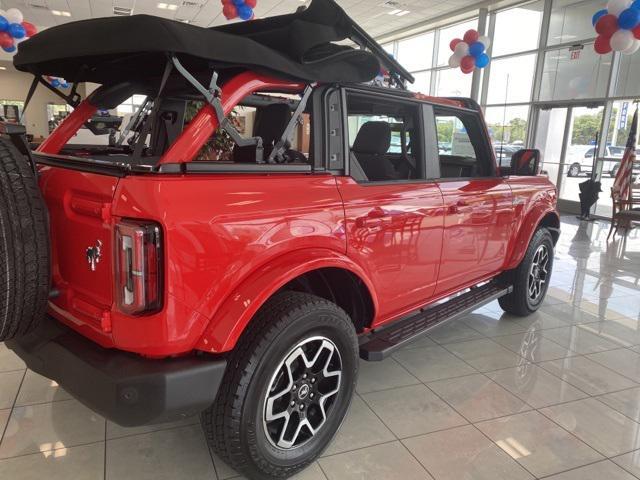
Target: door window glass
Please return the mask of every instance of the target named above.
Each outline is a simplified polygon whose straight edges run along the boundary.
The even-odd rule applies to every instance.
[[[419,132],[420,124],[417,106],[407,103],[381,101],[366,95],[349,95],[347,103],[347,126],[350,151],[350,166],[351,176],[359,182],[404,181],[425,178],[422,158]]]
[[[463,178],[487,176],[491,173],[491,160],[482,131],[479,118],[469,114],[443,111],[436,113],[435,119],[438,143],[441,178]]]

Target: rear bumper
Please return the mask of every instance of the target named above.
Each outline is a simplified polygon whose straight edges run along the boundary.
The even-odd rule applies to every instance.
[[[227,361],[219,359],[205,359],[193,357],[159,360],[148,359],[121,351],[105,349],[90,341],[51,318],[47,318],[37,330],[24,337],[5,342],[23,360],[30,369],[55,381],[76,398],[93,410],[110,420],[122,426],[139,426],[167,422],[197,414],[213,403],[225,371]]]

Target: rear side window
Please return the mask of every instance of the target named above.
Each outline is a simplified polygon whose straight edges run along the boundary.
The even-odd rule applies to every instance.
[[[418,106],[407,102],[397,102],[381,99],[369,95],[347,94],[347,129],[349,145],[350,175],[359,182],[385,182],[419,180],[425,178],[422,158],[421,154],[422,150],[419,133],[421,124]]]
[[[462,178],[483,177],[493,175],[492,159],[489,150],[480,119],[476,114],[443,109],[435,109],[435,117],[441,178]]]

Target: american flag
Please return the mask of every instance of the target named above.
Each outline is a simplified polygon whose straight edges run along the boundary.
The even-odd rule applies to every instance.
[[[633,119],[626,147],[626,150],[622,159],[620,167],[616,175],[613,187],[614,194],[621,200],[627,200],[629,196],[633,165],[636,158],[635,154],[637,137],[638,121],[638,110],[636,109]]]

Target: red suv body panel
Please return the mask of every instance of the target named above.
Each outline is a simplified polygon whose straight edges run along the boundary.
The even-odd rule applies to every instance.
[[[231,173],[142,173],[113,176],[67,168],[40,166],[41,186],[51,214],[53,249],[54,285],[61,293],[50,301],[50,312],[59,320],[103,346],[155,357],[183,355],[198,349],[215,354],[231,350],[261,305],[282,286],[308,272],[324,268],[343,269],[359,278],[369,294],[374,316],[363,328],[364,332],[395,320],[461,290],[490,279],[519,263],[536,228],[550,215],[557,221],[555,187],[544,177],[496,177],[364,184],[334,172],[249,174]],[[127,315],[116,309],[114,289],[115,270],[113,248],[115,227],[123,218],[157,222],[162,228],[164,275],[163,307],[159,312],[143,315]],[[206,105],[160,160],[160,164],[189,162],[217,126],[214,110]],[[298,91],[304,86],[247,73],[230,80],[223,88],[225,112],[234,107],[247,93],[280,87],[286,91]],[[83,103],[64,121],[39,150],[45,154],[57,154],[73,130],[79,128],[95,109]],[[86,261],[86,250],[99,244],[103,256],[93,272]],[[442,99],[442,105],[468,108],[464,102]],[[416,102],[437,100],[417,96]]]

